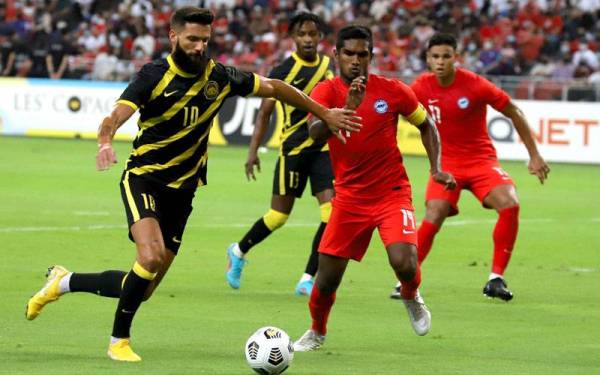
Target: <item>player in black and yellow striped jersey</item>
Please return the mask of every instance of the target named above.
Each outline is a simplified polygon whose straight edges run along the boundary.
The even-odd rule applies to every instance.
[[[275,168],[270,210],[262,217],[258,219],[240,241],[229,246],[228,253],[230,265],[226,273],[227,281],[232,288],[236,289],[240,288],[241,274],[245,263],[245,256],[253,246],[259,243],[284,224],[292,210],[295,199],[301,197],[309,179],[312,193],[317,199],[321,212],[321,222],[315,234],[310,255],[305,270],[294,291],[299,295],[309,295],[312,289],[313,281],[318,265],[318,247],[331,211],[331,200],[333,196],[333,174],[327,144],[323,142],[315,142],[309,137],[307,124],[308,112],[290,105],[282,103],[284,116],[280,152]],[[321,21],[315,14],[301,12],[292,17],[289,24],[289,32],[296,45],[296,51],[272,70],[268,77],[285,81],[308,95],[320,81],[333,77],[334,65],[330,58],[317,52],[317,48],[322,36]],[[276,102],[271,99],[264,99],[259,110],[245,166],[247,178],[255,180],[254,167],[260,168],[260,161],[257,152],[263,138]]]
[[[208,57],[206,49],[211,33],[212,14],[209,10],[193,7],[185,7],[173,12],[169,34],[172,50],[171,56],[145,65],[136,75],[121,96],[111,114],[103,120],[98,132],[99,147],[96,159],[98,170],[104,170],[117,161],[112,145],[112,140],[117,129],[139,109],[140,113],[139,129],[121,181],[121,191],[128,221],[130,238],[136,243],[136,261],[129,272],[109,271],[93,274],[72,273],[60,266],[54,266],[49,271],[47,281],[43,288],[28,301],[26,315],[29,320],[36,318],[47,303],[55,301],[64,293],[82,291],[119,299],[108,354],[113,360],[134,362],[142,360],[131,348],[129,339],[132,320],[142,301],[149,298],[168,270],[180,246],[187,219],[192,210],[192,200],[197,187],[206,183],[207,153],[207,142],[212,120],[227,97],[252,94],[264,97],[272,97],[308,110],[331,125],[332,129],[344,129],[357,130],[361,125],[351,110],[329,110],[313,101],[305,94],[282,81],[270,79],[216,63]]]

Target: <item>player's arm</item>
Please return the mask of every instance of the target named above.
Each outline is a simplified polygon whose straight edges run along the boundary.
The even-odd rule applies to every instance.
[[[104,118],[98,130],[98,134],[97,138],[98,142],[98,151],[96,157],[96,166],[98,170],[107,170],[111,165],[116,163],[117,161],[115,152],[112,146],[112,141],[115,134],[119,127],[121,126],[132,116],[136,109],[126,104],[119,103],[118,102],[109,116]]]
[[[272,99],[264,98],[258,111],[254,129],[250,142],[248,156],[245,165],[245,172],[248,180],[252,179],[256,181],[256,177],[254,173],[254,165],[260,173],[260,160],[258,156],[258,150],[268,127],[270,117],[274,109],[276,102]]]
[[[432,120],[427,115],[425,118],[417,127],[420,131],[422,142],[425,147],[430,164],[430,172],[433,180],[441,184],[445,185],[445,188],[450,190],[456,188],[456,182],[452,174],[442,171],[441,164],[441,151],[439,134]]]
[[[57,77],[55,77],[54,69],[54,65],[52,60],[52,56],[49,54],[47,54],[45,60],[46,66],[48,73],[49,77],[53,79]]]
[[[318,142],[325,142],[333,133],[344,144],[346,143],[346,139],[339,129],[331,129],[321,121],[317,119],[312,119],[309,123],[309,136],[314,140]],[[346,99],[345,108],[347,109],[356,110],[360,105],[364,97],[366,89],[365,78],[364,76],[356,77],[351,84]],[[346,136],[350,135],[347,131]]]
[[[62,78],[67,67],[68,63],[67,55],[63,56],[59,65],[57,69],[55,70],[54,64],[51,56],[49,54],[46,59],[50,78],[57,79],[58,79]]]
[[[8,56],[7,62],[5,67],[3,71],[2,72],[2,76],[6,76],[10,74],[14,65],[16,57],[16,53],[13,51],[11,51]]]
[[[507,117],[510,118],[513,124],[525,146],[530,156],[530,160],[528,164],[529,173],[536,175],[542,184],[547,179],[550,168],[539,153],[535,142],[531,134],[531,131],[524,113],[510,100],[501,112]]]
[[[345,130],[351,132],[359,131],[362,126],[360,122],[361,118],[356,116],[354,110],[337,108],[329,109],[313,100],[306,94],[292,86],[280,80],[274,79],[269,79],[258,75],[260,85],[255,95],[263,97],[271,97],[286,103],[301,110],[309,112],[323,121],[332,132],[336,133],[340,130]]]

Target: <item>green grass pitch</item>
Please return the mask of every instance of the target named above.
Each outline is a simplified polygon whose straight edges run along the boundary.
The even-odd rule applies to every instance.
[[[11,138],[0,138],[0,356],[0,374],[249,374],[242,349],[248,336],[261,326],[275,325],[297,338],[310,326],[306,298],[294,296],[293,288],[303,270],[319,215],[316,202],[308,192],[297,204],[288,224],[253,250],[239,291],[230,290],[224,279],[226,245],[239,239],[254,221],[268,209],[275,150],[262,155],[263,169],[257,182],[247,183],[242,169],[247,149],[239,147],[210,149],[209,185],[198,190],[180,254],[155,296],[141,307],[133,326],[133,347],[144,359],[139,365],[110,362],[106,352],[116,301],[87,294],[71,294],[48,306],[34,322],[24,320],[24,308],[28,297],[42,286],[46,267],[57,263],[80,272],[130,268],[135,252],[126,235],[125,218],[117,183],[131,146],[127,143],[116,143],[120,163],[107,173],[94,171],[95,142],[85,141]],[[543,187],[528,173],[523,162],[502,163],[517,183],[521,204],[521,224],[518,242],[506,278],[516,297],[508,304],[481,296],[492,255],[491,235],[496,214],[481,208],[470,192],[463,193],[460,215],[447,221],[423,270],[422,293],[433,314],[431,333],[424,337],[415,337],[402,304],[387,298],[395,281],[376,232],[364,262],[350,264],[332,313],[326,345],[316,353],[297,353],[288,374],[600,374],[600,166],[553,164],[549,180]],[[413,187],[417,217],[423,216],[423,195],[428,167],[425,158],[407,156],[406,163]]]

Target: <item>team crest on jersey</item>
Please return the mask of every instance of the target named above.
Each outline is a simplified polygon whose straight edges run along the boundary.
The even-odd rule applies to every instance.
[[[457,103],[458,107],[462,109],[466,109],[469,105],[470,103],[468,98],[466,97],[462,97],[458,99]]]
[[[204,96],[209,100],[213,100],[218,96],[219,92],[219,87],[216,81],[208,81],[204,89]]]
[[[386,113],[388,109],[388,104],[385,100],[381,99],[377,99],[374,104],[374,108],[377,113],[382,114]]]

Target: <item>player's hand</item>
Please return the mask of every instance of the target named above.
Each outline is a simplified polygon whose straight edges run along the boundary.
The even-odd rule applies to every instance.
[[[99,144],[98,151],[96,157],[96,166],[98,171],[108,170],[112,165],[117,163],[116,154],[113,148],[111,143]]]
[[[347,142],[342,132],[343,130],[347,138],[351,133],[360,131],[362,126],[361,122],[362,118],[356,115],[355,111],[350,109],[335,108],[327,110],[324,120],[331,132],[344,144]]]
[[[455,189],[457,184],[455,179],[453,175],[447,172],[437,172],[432,174],[432,179],[436,182],[441,184],[445,186],[445,190],[451,190]]]
[[[245,173],[248,180],[249,182],[251,179],[256,181],[256,177],[254,171],[254,167],[256,166],[257,171],[261,173],[260,160],[256,153],[255,153],[250,152],[248,156],[247,160],[245,164]]]
[[[550,173],[550,168],[542,157],[537,155],[530,159],[528,166],[529,173],[538,177],[539,181],[543,184],[548,177],[549,171]]]
[[[357,109],[360,105],[365,96],[366,88],[366,78],[363,76],[359,76],[352,81],[347,95],[345,108],[352,109]]]

